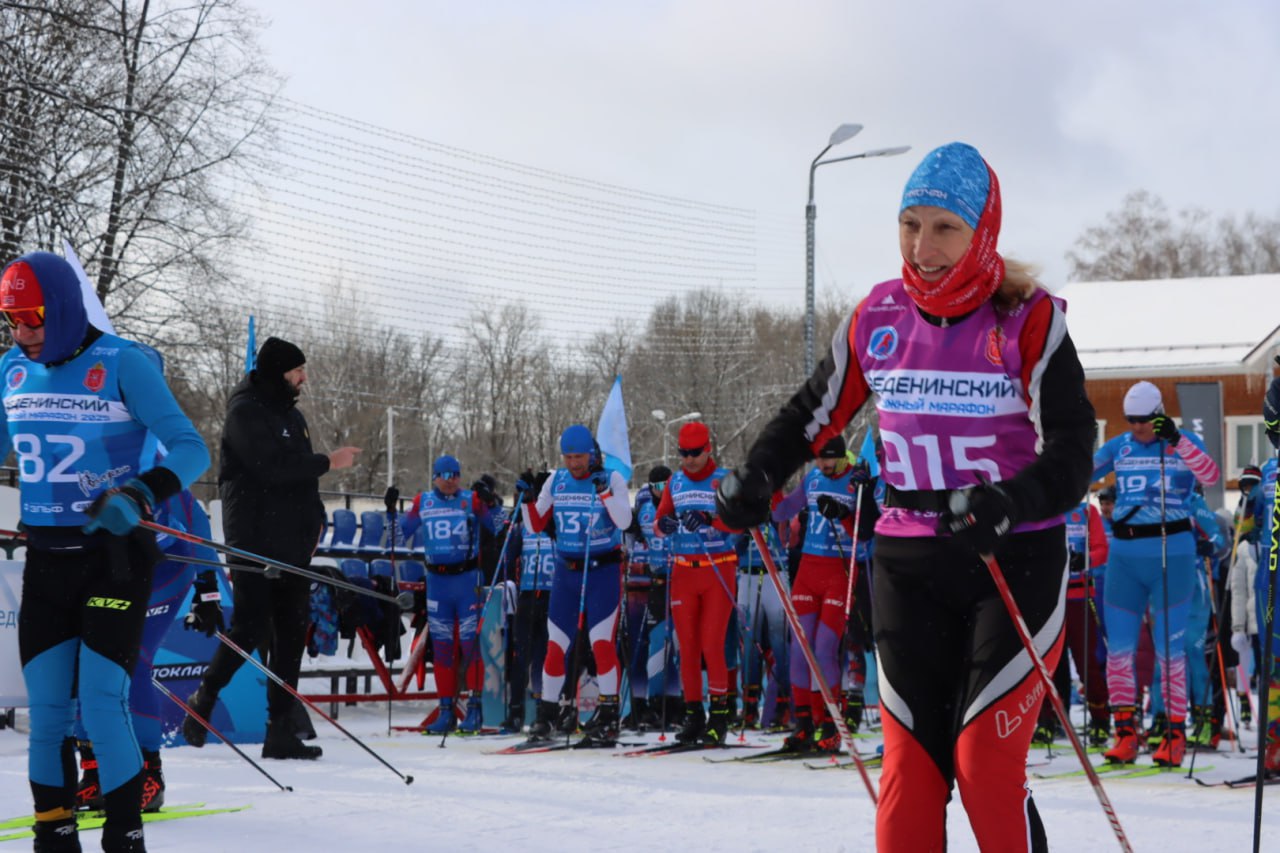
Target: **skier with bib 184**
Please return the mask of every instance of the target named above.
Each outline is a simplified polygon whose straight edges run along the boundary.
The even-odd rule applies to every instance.
[[[559,442],[565,467],[555,470],[538,491],[527,481],[518,483],[524,503],[525,519],[533,532],[543,532],[554,517],[555,529],[555,564],[548,607],[548,641],[543,674],[543,699],[538,704],[536,721],[529,729],[529,741],[548,740],[561,711],[557,702],[569,671],[577,675],[577,666],[567,670],[566,653],[583,629],[595,660],[601,694],[597,711],[584,730],[584,745],[607,746],[616,742],[619,728],[619,695],[620,673],[615,638],[621,600],[622,532],[631,525],[632,513],[627,485],[621,474],[603,469],[601,451],[587,426],[576,424],[564,429]]]
[[[973,147],[955,142],[929,153],[907,182],[898,215],[903,278],[879,283],[838,328],[827,357],[754,442],[744,464],[722,482],[717,499],[724,522],[738,528],[766,520],[770,493],[845,428],[874,393],[883,448],[884,508],[875,528],[873,612],[885,746],[876,828],[878,850],[940,850],[946,846],[946,807],[956,783],[979,848],[1018,851],[1047,849],[1047,841],[1027,785],[1025,759],[1045,691],[991,575],[998,565],[1040,654],[1051,670],[1060,654],[1067,557],[1062,518],[1088,486],[1096,421],[1084,388],[1084,374],[1066,329],[1065,308],[1035,281],[1029,268],[997,254],[1001,196],[995,174]]]
[[[1154,384],[1143,380],[1129,388],[1122,404],[1131,430],[1107,441],[1094,455],[1094,480],[1115,472],[1117,492],[1104,602],[1107,637],[1107,677],[1116,741],[1105,757],[1111,763],[1132,763],[1139,754],[1137,692],[1134,659],[1143,614],[1151,607],[1155,650],[1167,689],[1164,693],[1170,727],[1152,756],[1157,765],[1180,766],[1186,751],[1187,661],[1182,642],[1196,578],[1196,546],[1190,518],[1190,498],[1196,481],[1210,486],[1218,480],[1218,468],[1196,435],[1180,431],[1164,410],[1161,392]]]
[[[459,670],[467,681],[468,671],[480,658],[477,632],[480,614],[481,571],[478,565],[480,546],[480,524],[495,532],[497,516],[481,495],[461,487],[461,470],[457,458],[443,454],[433,463],[433,489],[417,494],[403,524],[406,541],[422,529],[423,554],[427,565],[427,608],[436,686],[440,699],[437,718],[426,729],[427,733],[444,734],[458,726],[454,706]],[[470,684],[466,715],[459,731],[477,733],[483,724],[479,684]]]
[[[155,363],[134,343],[100,331],[89,323],[76,273],[64,258],[34,251],[10,263],[0,276],[0,309],[16,344],[2,360],[4,417],[0,424],[0,444],[14,448],[20,474],[21,514],[28,542],[18,629],[20,657],[31,710],[29,776],[35,811],[35,850],[80,851],[74,809],[77,785],[72,737],[78,700],[84,726],[94,745],[106,817],[101,843],[105,851],[144,851],[141,815],[143,760],[131,723],[128,702],[130,677],[138,656],[154,567],[160,556],[154,534],[139,526],[155,506],[190,485],[210,464],[206,445],[175,401]],[[143,469],[144,446],[149,430],[169,449],[164,463]]]

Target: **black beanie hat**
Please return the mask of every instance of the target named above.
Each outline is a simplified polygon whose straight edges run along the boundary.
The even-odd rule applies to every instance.
[[[281,377],[285,373],[305,364],[306,360],[302,350],[292,343],[270,336],[262,345],[257,355],[255,369],[261,376]]]
[[[656,465],[648,472],[648,482],[652,484],[666,482],[672,475],[671,469],[664,465]]]
[[[818,455],[819,458],[831,458],[838,459],[845,458],[847,454],[847,446],[845,440],[842,435],[836,435],[824,444]]]

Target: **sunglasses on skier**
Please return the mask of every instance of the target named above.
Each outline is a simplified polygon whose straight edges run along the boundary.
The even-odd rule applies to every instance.
[[[45,310],[43,305],[35,308],[2,311],[4,319],[9,329],[16,329],[20,324],[33,329],[43,327],[45,320]]]
[[[1152,413],[1151,415],[1141,416],[1126,416],[1126,420],[1131,424],[1137,424],[1148,423],[1152,421],[1156,415]]]
[[[688,458],[696,457],[702,455],[706,449],[706,445],[699,447],[690,449],[682,448],[678,448],[678,452],[681,457]]]

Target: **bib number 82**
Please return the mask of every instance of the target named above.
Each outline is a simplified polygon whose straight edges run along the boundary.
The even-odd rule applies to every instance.
[[[40,435],[21,433],[12,436],[12,442],[17,458],[21,482],[33,483],[45,481],[52,483],[78,483],[78,475],[68,472],[74,464],[82,458],[85,452],[84,440],[75,435],[46,435],[42,446]],[[42,450],[46,451],[56,463],[49,469]]]

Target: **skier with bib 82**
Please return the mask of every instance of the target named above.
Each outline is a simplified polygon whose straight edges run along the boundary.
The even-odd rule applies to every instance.
[[[102,839],[104,851],[144,851],[141,815],[143,760],[132,726],[128,700],[130,677],[138,657],[154,567],[160,556],[154,534],[139,526],[155,507],[191,484],[210,464],[206,445],[175,401],[155,363],[138,345],[93,327],[88,320],[77,275],[65,259],[46,252],[32,252],[9,263],[0,276],[0,309],[16,344],[2,360],[4,417],[0,424],[0,445],[11,445],[18,457],[22,517],[28,544],[18,628],[19,652],[30,705],[29,777],[35,816],[35,851],[80,851],[74,810],[77,785],[73,736],[77,698],[84,726],[94,745],[106,816]],[[162,465],[142,465],[148,431],[162,441],[170,452]]]

